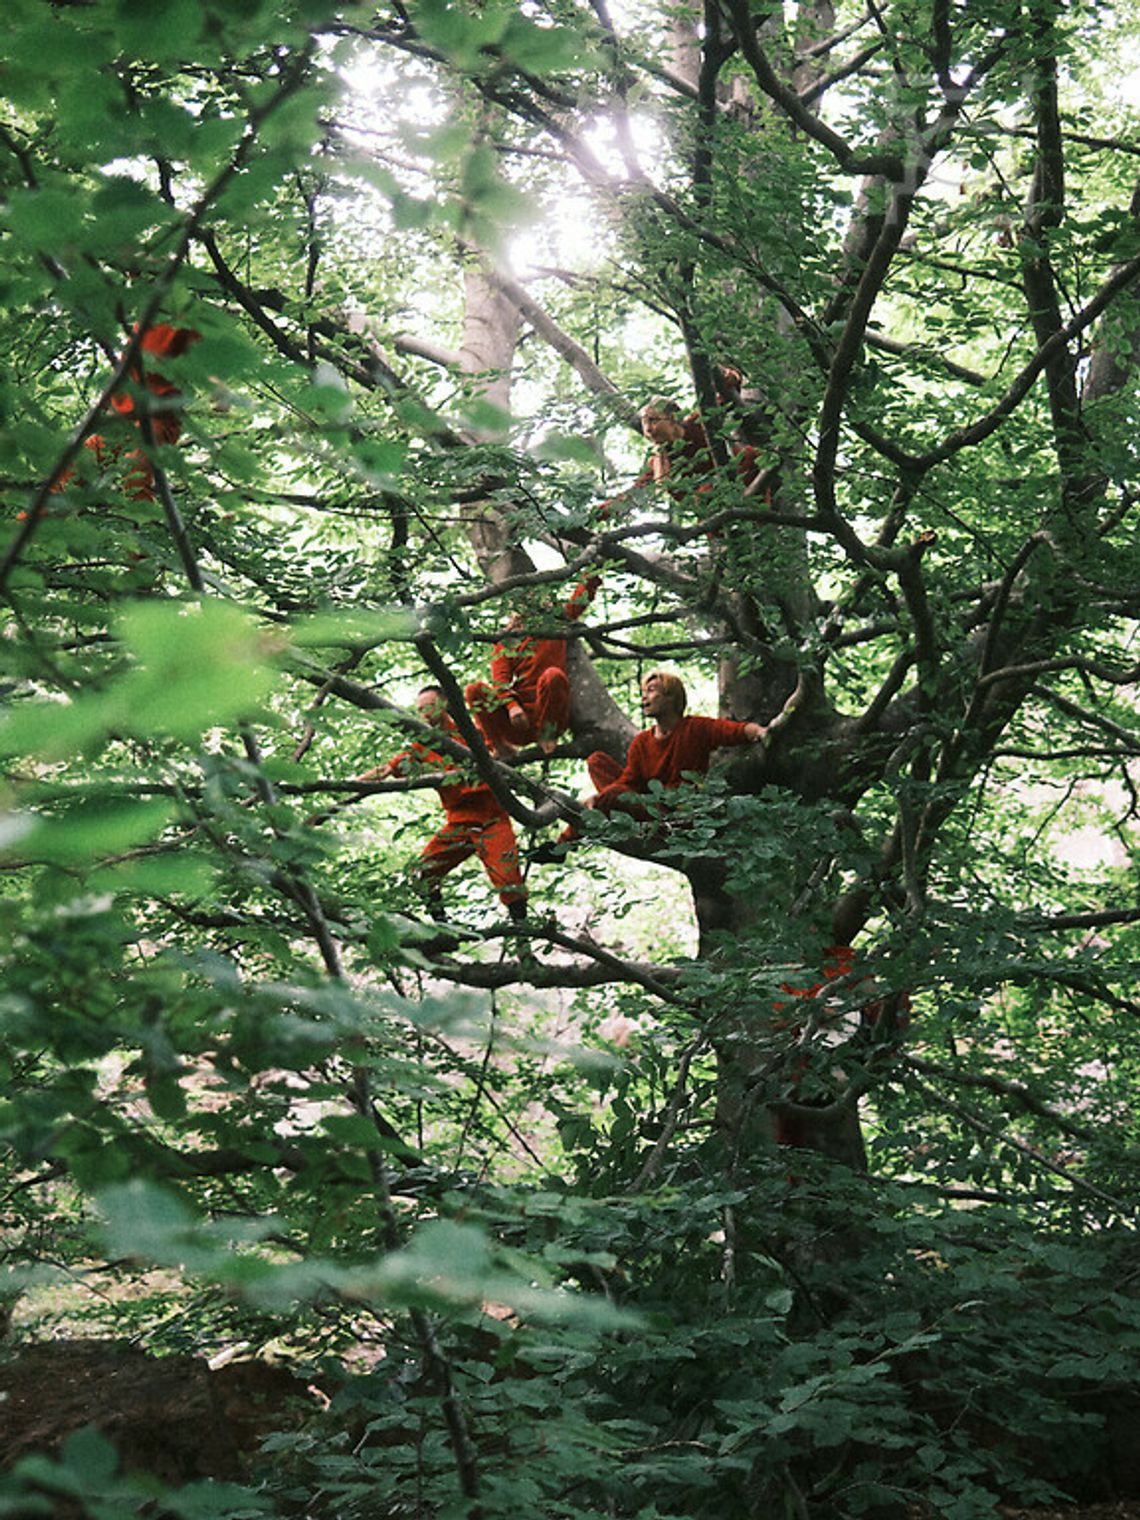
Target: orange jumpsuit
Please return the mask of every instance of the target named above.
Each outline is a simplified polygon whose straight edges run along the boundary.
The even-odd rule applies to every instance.
[[[567,646],[565,638],[522,636],[516,640],[504,640],[494,647],[491,664],[491,686],[475,681],[465,688],[465,699],[488,745],[493,749],[554,739],[569,726],[571,710],[570,685],[566,670]],[[567,620],[577,620],[589,605],[600,581],[598,576],[588,576],[578,586],[560,613]],[[521,708],[527,720],[526,727],[512,727],[509,710],[513,704]]]
[[[123,454],[121,444],[109,444],[101,434],[90,434],[83,445],[94,453],[101,468],[106,468],[121,458],[126,468],[121,482],[129,500],[154,501],[154,473],[151,461],[144,449],[132,449]],[[148,368],[144,380],[137,368],[131,367],[130,378],[137,385],[142,383],[155,399],[148,413],[155,442],[158,446],[175,444],[181,436],[182,423],[178,389],[162,375]],[[201,336],[196,331],[159,322],[147,328],[139,345],[142,353],[160,358],[181,356]],[[120,416],[134,421],[135,400],[129,393],[121,392],[111,396],[111,405]],[[52,489],[63,491],[75,473],[69,469],[61,474]]]
[[[438,770],[441,774],[438,792],[447,820],[422,850],[419,869],[424,880],[435,883],[476,853],[504,906],[526,901],[527,893],[520,871],[518,846],[510,818],[486,784],[442,780],[443,776],[459,771],[456,762],[417,742],[396,756],[384,770],[395,775]],[[449,737],[457,737],[454,725],[449,718],[442,726]]]
[[[852,947],[845,945],[830,946],[823,952],[822,979],[804,988],[785,981],[781,989],[793,998],[814,999],[824,992],[828,983],[841,977],[850,976],[854,969],[856,957]],[[809,1115],[778,1113],[775,1117],[774,1138],[778,1144],[801,1147],[807,1144],[811,1126]],[[861,1024],[872,1029],[883,1015],[885,998],[878,996],[863,1003],[859,1009]],[[898,998],[897,1027],[900,1031],[909,1025],[910,997],[905,991]],[[810,1060],[809,1054],[805,1053],[798,1058],[791,1076],[792,1091],[798,1089]],[[781,1001],[773,1004],[774,1011],[780,1012],[785,1006]]]

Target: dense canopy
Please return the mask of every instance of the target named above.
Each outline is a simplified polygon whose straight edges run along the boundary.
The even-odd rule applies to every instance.
[[[1140,137],[1124,65],[1140,25],[1135,9],[1033,0],[645,4],[415,0],[386,9],[328,0],[7,0],[0,116],[0,563],[4,713],[0,728],[0,1144],[6,1297],[28,1336],[133,1328],[152,1350],[270,1349],[337,1387],[327,1413],[276,1441],[241,1493],[145,1489],[93,1469],[20,1465],[0,1483],[0,1514],[58,1487],[95,1516],[114,1482],[118,1513],[597,1517],[995,1513],[997,1502],[1125,1488],[1117,1414],[1140,1327],[1134,1254],[1138,787],[1136,690]],[[645,676],[679,672],[693,713],[763,727],[628,793],[611,809],[582,803],[626,765]],[[542,647],[567,678],[540,715],[510,660]],[[447,867],[498,824],[501,853],[434,877],[417,859],[446,821]]]

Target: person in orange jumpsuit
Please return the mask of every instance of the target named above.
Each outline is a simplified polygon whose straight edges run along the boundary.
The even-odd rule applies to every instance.
[[[439,772],[438,792],[447,822],[430,838],[421,855],[416,874],[425,884],[432,913],[442,917],[441,879],[476,854],[512,920],[525,920],[527,892],[520,870],[518,845],[510,817],[485,783],[472,784],[458,779],[459,765],[419,740],[384,764],[356,778],[361,781],[381,780],[397,776],[428,772]],[[440,688],[429,685],[420,690],[415,705],[423,719],[449,738],[458,739],[457,730],[447,711],[445,696]]]
[[[706,774],[712,755],[717,749],[760,742],[767,732],[762,724],[686,714],[687,696],[682,680],[672,672],[656,670],[643,677],[641,707],[645,716],[653,719],[653,726],[634,737],[622,768],[610,756],[599,751],[587,760],[592,780],[603,784],[585,805],[607,814],[616,808],[646,818],[644,807],[636,801],[637,795],[647,792],[654,779],[666,788],[678,787],[689,773]]]
[[[822,952],[821,979],[805,987],[788,981],[781,984],[782,990],[792,998],[812,1000],[826,994],[829,984],[843,977],[853,989],[867,976],[855,977],[856,953],[849,945],[831,945]],[[910,1023],[911,999],[906,991],[900,993],[878,995],[862,1003],[858,1010],[863,1030],[873,1030],[890,1007],[895,1030],[901,1033]],[[802,1148],[810,1143],[812,1120],[810,1114],[776,1110],[773,1137],[777,1144]],[[798,1056],[791,1072],[792,1101],[802,1108],[812,1108],[813,1103],[804,1103],[798,1091],[811,1062],[811,1054],[806,1051]],[[799,1033],[799,1023],[790,1019],[781,1019],[776,1026],[787,1028],[793,1036]],[[781,1000],[771,1005],[777,1014],[782,1013],[786,1006]]]
[[[151,399],[147,409],[150,426],[156,447],[178,443],[182,430],[181,399],[176,386],[159,372],[147,366],[143,372],[137,365],[130,368],[129,377],[136,388],[143,384]],[[146,449],[131,449],[124,453],[121,444],[109,444],[102,434],[93,433],[86,438],[84,446],[95,455],[100,468],[105,469],[120,460],[126,466],[122,480],[123,490],[130,500],[150,502],[154,500],[155,475],[150,457]],[[200,336],[196,330],[159,323],[146,327],[140,343],[140,353],[157,359],[181,357]],[[135,397],[126,390],[112,395],[111,406],[118,415],[138,425]],[[52,490],[63,491],[73,477],[74,471],[68,468],[55,483]]]
[[[535,742],[548,754],[554,750],[558,736],[568,727],[571,713],[571,694],[567,669],[567,642],[564,638],[522,635],[523,616],[515,611],[508,622],[508,637],[496,644],[491,659],[491,685],[473,681],[465,689],[465,699],[491,752],[503,758],[511,755],[517,746]],[[564,619],[577,620],[587,608],[599,584],[598,576],[589,576],[580,583],[560,612]]]
[[[618,809],[644,821],[650,816],[639,799],[655,780],[668,789],[679,787],[690,773],[705,774],[715,750],[763,741],[766,727],[753,721],[745,722],[686,714],[687,694],[681,678],[672,672],[657,669],[643,677],[641,705],[644,715],[653,719],[653,726],[635,736],[628,750],[624,766],[601,750],[588,756],[587,767],[596,791],[583,805],[606,814]],[[580,837],[573,824],[557,839],[531,852],[530,860],[547,864],[564,858],[567,847]]]

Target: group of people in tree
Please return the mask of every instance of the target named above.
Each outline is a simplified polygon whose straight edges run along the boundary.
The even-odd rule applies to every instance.
[[[665,788],[677,788],[687,775],[704,774],[716,749],[761,741],[767,732],[761,724],[688,715],[685,685],[676,673],[655,669],[642,680],[642,711],[653,724],[635,737],[623,764],[603,750],[588,755],[587,768],[595,791],[583,804],[604,814],[620,809],[642,820],[649,816],[638,799],[655,781]],[[508,814],[485,782],[466,780],[460,762],[424,741],[417,741],[385,763],[356,779],[366,781],[428,773],[436,775],[446,821],[424,846],[417,869],[433,913],[441,912],[441,878],[476,854],[509,914],[516,921],[525,917],[527,895],[514,828]],[[515,610],[492,654],[489,682],[470,682],[465,691],[466,704],[492,756],[509,761],[520,747],[533,744],[549,755],[572,720],[565,633],[527,633],[523,612]],[[128,385],[111,397],[111,407],[141,435],[141,448],[94,432],[84,442],[102,470],[119,468],[123,493],[133,501],[155,500],[155,449],[178,442],[182,431],[182,399],[175,385],[150,363],[182,356],[200,337],[192,328],[156,322],[134,332],[136,357],[127,374]],[[717,464],[706,423],[696,411],[687,415],[669,398],[654,395],[640,410],[641,431],[652,446],[645,467],[629,489],[664,483],[671,494],[708,491]],[[463,743],[441,687],[426,685],[415,702],[421,719],[453,743]],[[599,588],[597,574],[583,579],[560,611],[565,624],[580,619]],[[759,470],[755,448],[740,441],[732,449],[732,472],[744,486],[754,481]],[[715,367],[718,409],[738,398],[743,376],[731,366]],[[540,863],[561,860],[580,834],[572,823],[559,838],[536,849],[530,859]],[[62,471],[52,487],[61,493],[74,481],[74,470]],[[603,520],[614,508],[612,499],[598,509]]]
[[[446,820],[423,847],[415,872],[433,917],[444,918],[441,880],[476,855],[511,919],[520,924],[527,918],[527,890],[512,818],[486,781],[474,777],[455,749],[466,747],[442,687],[428,683],[418,693],[415,708],[430,732],[356,780],[363,782],[428,776],[438,792]],[[489,681],[473,681],[465,687],[464,702],[492,757],[511,762],[520,747],[534,745],[549,756],[571,723],[571,686],[567,668],[569,626],[584,615],[598,589],[599,577],[594,573],[582,580],[559,610],[560,624],[532,633],[522,609],[513,610],[491,656]],[[582,806],[604,815],[619,811],[645,822],[652,817],[644,799],[656,783],[667,791],[705,774],[719,749],[765,742],[770,729],[760,723],[688,714],[685,684],[676,672],[654,668],[641,680],[641,710],[651,724],[634,737],[622,762],[606,751],[592,752],[585,761],[594,791]],[[157,322],[133,334],[136,357],[126,374],[128,385],[110,397],[111,408],[140,436],[141,447],[132,446],[126,437],[92,433],[84,443],[102,471],[117,469],[123,494],[135,502],[155,501],[157,449],[177,442],[182,432],[182,399],[175,385],[149,362],[182,356],[200,337],[193,329]],[[653,396],[640,411],[641,431],[652,447],[644,468],[626,494],[643,487],[662,486],[672,499],[697,499],[714,488],[718,460],[704,421],[697,411],[686,415],[667,397]],[[824,951],[821,972],[813,983],[786,982],[783,989],[792,1002],[820,997],[837,977],[858,986],[851,947],[836,944]],[[738,439],[729,450],[726,472],[746,491],[760,471],[755,448]],[[573,821],[557,837],[530,851],[531,863],[560,863],[582,835]],[[718,410],[739,398],[740,372],[723,366],[715,368]],[[863,1024],[874,1027],[885,1006],[883,998],[870,998],[860,1009]],[[776,1139],[792,1144],[802,1143],[793,1119],[778,1123]],[[899,1027],[905,1025],[909,1001],[903,993],[891,1005]],[[66,491],[76,474],[69,468],[52,483],[54,492]],[[612,515],[616,502],[610,499],[598,508],[602,520]]]
[[[618,809],[644,821],[649,815],[639,799],[655,781],[668,790],[680,786],[687,776],[706,773],[715,750],[764,740],[764,725],[687,714],[687,692],[679,675],[666,670],[653,670],[641,682],[641,711],[653,724],[633,738],[623,765],[605,750],[589,754],[586,764],[594,792],[583,805],[606,815]],[[536,744],[549,755],[572,718],[566,636],[526,633],[522,612],[514,611],[491,657],[490,682],[469,682],[463,695],[491,755],[503,761],[512,758],[520,745]],[[434,911],[440,911],[439,883],[444,875],[476,854],[512,919],[525,918],[526,890],[511,818],[485,783],[469,787],[441,778],[439,790],[447,821],[424,848],[418,868]],[[674,402],[656,395],[640,410],[642,432],[654,447],[632,488],[669,481],[671,490],[682,489],[686,479],[700,493],[716,465],[706,428],[697,412],[684,416]],[[457,774],[457,764],[420,742],[358,780],[383,779],[406,773],[410,764],[439,770],[442,778]],[[416,703],[421,716],[454,741],[462,742],[441,688],[430,684],[420,691]],[[600,581],[595,574],[581,581],[560,612],[564,622],[577,621],[588,608]],[[581,836],[571,823],[557,840],[540,845],[529,857],[535,863],[557,863]],[[733,453],[734,469],[743,484],[755,479],[759,469],[755,449],[742,443]],[[721,368],[717,372],[718,386],[740,385],[740,372]],[[602,503],[603,517],[612,510],[613,501]]]
[[[642,711],[653,723],[633,739],[623,766],[603,750],[589,755],[586,766],[596,790],[583,805],[606,814],[619,809],[643,820],[649,816],[639,799],[655,780],[667,789],[679,787],[689,775],[706,773],[715,750],[764,740],[764,725],[686,714],[687,693],[679,675],[655,669],[642,680]],[[423,848],[418,869],[434,912],[440,911],[439,882],[452,870],[476,854],[512,919],[524,919],[527,892],[521,871],[518,844],[510,817],[486,783],[465,783],[459,763],[431,748],[429,743],[418,741],[382,765],[356,778],[364,782],[431,771],[439,774],[438,792],[447,820]],[[430,684],[419,691],[416,706],[421,717],[443,735],[462,743],[442,689]],[[540,719],[536,703],[525,705],[524,693],[535,688],[544,673],[529,669],[503,697],[509,708],[519,706],[525,720],[514,729],[548,735],[552,732]],[[533,851],[530,860],[542,863],[561,859],[579,834],[571,824],[557,842]],[[534,647],[562,664],[548,668],[565,677],[565,641],[548,638],[534,641]],[[482,730],[487,733],[487,713],[475,712]],[[562,644],[560,655],[550,655],[549,645]]]

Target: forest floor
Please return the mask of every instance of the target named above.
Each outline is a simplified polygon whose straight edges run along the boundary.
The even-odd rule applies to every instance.
[[[1129,1499],[1092,1505],[1025,1509],[1002,1506],[1000,1512],[1004,1520],[1140,1520],[1140,1500]]]
[[[259,1361],[231,1362],[215,1369],[199,1357],[176,1355],[154,1359],[128,1341],[77,1339],[12,1345],[0,1361],[0,1472],[33,1451],[55,1456],[69,1433],[93,1425],[118,1447],[122,1469],[152,1472],[172,1487],[202,1478],[240,1480],[244,1458],[255,1453],[261,1437],[272,1430],[290,1426],[324,1402],[320,1393],[284,1369]],[[1003,1520],[1140,1520],[1140,1498],[1088,1505],[999,1509]],[[930,1520],[915,1509],[911,1520]]]

